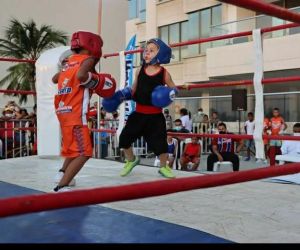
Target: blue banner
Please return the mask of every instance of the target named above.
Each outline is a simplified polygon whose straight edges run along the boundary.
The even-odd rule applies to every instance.
[[[132,87],[134,81],[133,76],[133,70],[134,58],[135,54],[127,54],[125,57],[126,77],[125,86],[123,87],[128,87],[126,86]],[[127,121],[128,117],[135,109],[135,102],[131,100],[125,102],[125,114],[124,119],[125,123]],[[135,49],[136,35],[134,35],[130,40],[125,50],[126,51],[134,50]]]

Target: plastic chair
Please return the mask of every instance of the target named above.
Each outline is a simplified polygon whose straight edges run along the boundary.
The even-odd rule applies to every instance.
[[[219,172],[221,168],[223,168],[230,169],[232,172],[233,167],[232,162],[228,161],[221,161],[223,162],[217,161],[219,162],[215,162],[213,167],[213,171],[215,172]]]
[[[176,164],[176,163],[178,156],[177,158],[178,152],[178,140],[175,138],[172,139],[175,141],[176,145],[175,150],[175,154],[173,164],[173,165],[169,167],[173,168]],[[154,165],[155,167],[159,167],[160,165],[160,160],[158,156],[156,156],[154,161]],[[169,163],[168,161],[167,164]]]
[[[183,152],[184,148],[184,147],[186,144],[191,142],[192,141],[191,138],[186,138],[185,140],[181,141],[179,146],[180,150],[180,155],[178,157],[179,161],[178,162],[178,169],[181,169],[180,158]],[[201,158],[202,150],[202,141],[200,140],[199,139],[198,144],[200,144],[201,152],[200,151],[200,156]],[[189,166],[190,165],[194,163],[190,162],[188,164],[188,168]]]

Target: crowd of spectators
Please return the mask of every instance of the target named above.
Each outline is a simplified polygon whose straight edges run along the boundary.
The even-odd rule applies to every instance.
[[[275,155],[287,154],[287,145],[289,145],[289,151],[294,152],[291,150],[291,146],[297,151],[300,146],[300,141],[293,142],[277,140],[264,140],[265,158],[259,159],[255,159],[256,151],[254,140],[238,140],[227,138],[209,139],[211,138],[202,137],[198,142],[200,149],[199,159],[203,153],[208,154],[207,163],[207,171],[212,171],[213,167],[216,162],[230,161],[232,164],[234,172],[239,170],[240,160],[249,161],[254,158],[257,163],[275,165]],[[210,117],[204,113],[203,109],[200,107],[196,113],[192,115],[186,108],[179,109],[180,119],[175,119],[173,122],[168,110],[164,112],[166,120],[167,132],[206,134],[206,133],[229,134],[233,133],[229,132],[225,123],[219,120],[217,112],[212,112]],[[285,133],[287,126],[278,108],[274,108],[270,118],[265,117],[264,122],[263,134],[272,135],[281,135]],[[199,166],[198,164],[193,165],[194,161],[188,158],[185,152],[187,143],[185,143],[186,137],[176,135],[172,136],[178,141],[179,168],[183,170],[197,170]],[[244,132],[248,135],[253,135],[255,128],[255,118],[253,112],[249,112],[247,115],[247,119],[244,123]],[[299,123],[296,123],[293,130],[296,135],[298,134],[298,127]],[[242,151],[245,151],[246,156],[244,158],[240,155]],[[179,146],[181,145],[186,145],[183,147]],[[190,138],[186,140],[189,142]],[[189,165],[194,167],[188,167]]]
[[[36,105],[34,105],[32,112],[28,113],[27,109],[23,108],[18,105],[13,101],[9,101],[5,106],[2,111],[2,115],[0,118],[0,158],[8,158],[16,156],[22,156],[27,155],[36,154],[36,138],[34,130],[21,130],[21,128],[34,128],[36,125]]]
[[[243,150],[247,153],[243,160],[248,161],[255,156],[255,145],[253,140],[235,140],[228,138],[211,139],[205,137],[199,138],[191,136],[188,140],[186,136],[175,135],[173,136],[168,136],[169,154],[169,165],[181,170],[194,171],[199,169],[201,156],[203,153],[208,154],[206,170],[211,172],[215,162],[229,161],[232,162],[234,172],[238,171],[241,158],[239,154]],[[0,159],[5,158],[14,157],[12,151],[16,157],[22,148],[26,148],[25,155],[36,154],[37,145],[36,134],[34,130],[26,131],[17,128],[32,128],[36,127],[36,104],[29,114],[26,108],[22,108],[13,101],[9,101],[2,110],[2,115],[0,118]],[[218,112],[212,112],[210,118],[200,107],[196,113],[192,115],[185,107],[179,110],[180,118],[173,120],[168,109],[164,109],[163,113],[165,117],[167,132],[204,134],[208,133],[231,134],[228,130],[226,124],[218,119]],[[98,103],[94,102],[88,113],[88,119],[90,128],[110,129],[117,130],[119,125],[119,113],[116,111],[111,114],[106,112],[102,107],[98,110]],[[264,140],[265,148],[265,159],[256,159],[257,162],[275,164],[275,156],[279,154],[289,154],[295,151],[300,152],[300,142],[296,141],[292,142],[276,140]],[[273,108],[272,117],[265,117],[263,134],[278,135],[283,134],[287,126],[278,108]],[[108,154],[108,143],[118,143],[108,139],[110,134],[106,132],[91,133],[94,144],[98,145],[100,139],[101,149],[101,158],[105,158]],[[247,121],[244,124],[244,133],[252,136],[255,128],[255,118],[253,112],[249,112]],[[293,130],[295,135],[299,135],[300,129],[299,123],[295,123]],[[98,121],[98,114],[100,114],[100,118]],[[20,149],[17,154],[16,149]]]

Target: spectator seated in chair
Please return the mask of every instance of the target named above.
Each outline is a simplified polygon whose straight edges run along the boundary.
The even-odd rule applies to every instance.
[[[207,159],[207,171],[213,171],[213,167],[215,162],[219,162],[228,161],[232,162],[234,171],[239,171],[239,157],[235,152],[234,142],[235,142],[239,143],[236,149],[236,153],[239,153],[241,149],[243,146],[243,142],[244,141],[235,139],[227,138],[221,138],[221,137],[212,140],[212,154],[209,155]],[[220,123],[219,122],[218,127],[219,134],[232,134],[227,131],[226,124],[224,123]]]
[[[171,129],[167,130],[167,132],[180,133],[190,133],[190,131],[186,129],[182,126],[182,121],[180,119],[176,119],[174,122],[174,127]],[[185,140],[186,137],[179,136],[177,135],[172,136],[177,140],[178,149],[177,154],[179,156],[181,155],[181,151],[179,146],[181,142],[181,141]],[[175,159],[176,163],[176,169],[179,169],[178,163],[177,159]]]
[[[173,168],[173,164],[176,157],[177,151],[178,143],[177,139],[176,139],[169,135],[167,135],[168,151],[168,157],[169,167],[172,168]]]
[[[299,158],[299,163],[300,161],[300,141],[295,141],[283,140],[282,143],[281,150],[281,154],[285,160],[281,160],[280,163],[281,164],[292,162],[295,162],[295,159],[298,163],[298,156]],[[300,136],[300,123],[295,123],[293,127],[293,136]],[[289,160],[290,157],[291,159],[291,161],[287,161]],[[276,160],[278,156],[276,154]]]
[[[200,162],[201,149],[201,145],[199,143],[199,139],[196,137],[192,137],[192,142],[186,144],[183,151],[181,158],[180,157],[181,170],[191,171],[195,171],[198,169]]]
[[[168,166],[171,168],[173,168],[174,161],[177,159],[178,143],[178,140],[174,138],[170,135],[167,135],[168,153]],[[159,158],[156,156],[154,163],[154,166],[159,166],[160,162]],[[167,132],[170,132],[170,130],[167,130]]]

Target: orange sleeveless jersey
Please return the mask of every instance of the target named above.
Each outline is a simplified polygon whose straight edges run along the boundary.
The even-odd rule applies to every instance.
[[[273,117],[270,119],[271,133],[273,135],[279,135],[280,130],[281,130],[284,125],[284,119],[280,116],[278,117]]]
[[[82,55],[76,54],[69,57],[68,62],[60,73],[58,81],[58,92],[55,96],[55,108],[57,116],[61,126],[87,125],[87,114],[88,110],[89,102],[91,95],[90,90],[86,88],[81,87],[79,81],[76,76],[82,62],[90,56],[88,55]]]

